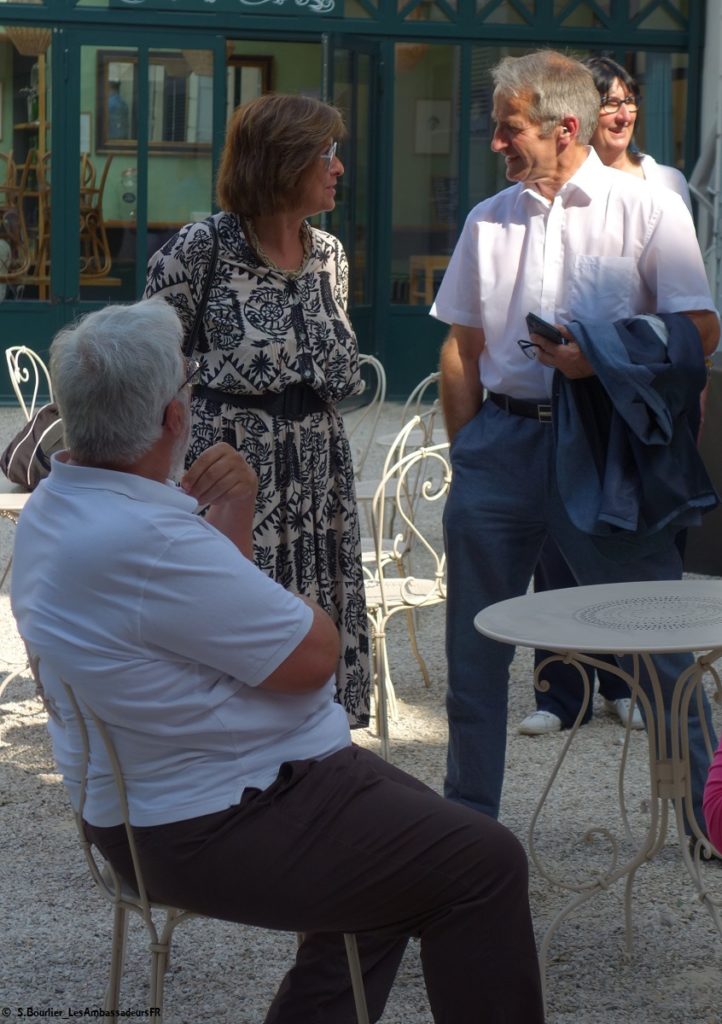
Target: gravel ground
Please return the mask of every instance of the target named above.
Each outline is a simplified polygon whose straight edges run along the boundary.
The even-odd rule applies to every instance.
[[[42,710],[34,698],[31,680],[24,673],[12,683],[0,702],[0,1014],[13,1018],[34,1015],[69,1020],[102,1005],[110,951],[110,911],[90,882],[62,786],[52,763]],[[618,883],[569,915],[552,942],[548,978],[548,1024],[718,1024],[722,1023],[721,938],[700,902],[680,860],[676,837],[639,872],[634,887],[634,949],[630,959],[624,952],[623,887]],[[166,985],[166,1020],[175,1024],[213,1019],[220,1024],[260,1024],[275,988],[293,956],[295,936],[196,919],[178,931]],[[615,774],[624,733],[599,704],[594,719],[575,740],[550,807],[537,824],[538,841],[558,877],[575,878],[604,862],[604,844],[583,842],[584,832],[594,823],[619,828]],[[389,640],[391,669],[400,705],[399,719],[391,727],[393,761],[437,789],[441,788],[446,742],[444,699],[443,606],[420,613],[419,635],[434,683],[425,690],[401,620],[391,625]],[[525,842],[537,798],[564,737],[523,738],[515,727],[533,705],[531,652],[519,650],[511,670],[506,778],[501,818]],[[430,1024],[416,943],[411,943],[383,1018],[384,1024]],[[140,1011],[148,1004],[148,958],[144,928],[134,920],[130,928],[121,1004],[125,1010]],[[626,794],[637,831],[641,832],[647,815],[646,736],[632,734]],[[530,873],[530,898],[539,941],[566,898],[557,888],[548,885],[533,864]],[[23,657],[5,589],[0,594],[0,668],[22,667]],[[19,425],[17,412],[0,409],[0,447]],[[13,527],[4,519],[0,523],[0,565],[4,564],[12,546]],[[722,866],[703,866],[711,890],[722,900]],[[372,732],[357,731],[355,741],[375,750],[379,744]],[[401,407],[389,406],[382,429],[394,429]],[[371,456],[378,466],[384,454],[380,449]]]

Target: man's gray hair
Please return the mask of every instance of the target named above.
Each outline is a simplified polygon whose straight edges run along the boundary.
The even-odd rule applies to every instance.
[[[53,341],[50,352],[50,369],[54,393],[63,421],[67,446],[78,461],[92,465],[114,464],[130,465],[148,452],[161,435],[165,408],[183,385],[182,330],[176,311],[162,299],[154,298],[129,305],[112,305],[91,313],[60,331]]]
[[[548,136],[565,117],[574,115],[580,122],[578,141],[587,145],[597,125],[599,114],[599,95],[590,71],[579,61],[553,50],[541,50],[519,57],[504,57],[491,71],[496,93],[509,97],[530,96],[529,115],[533,123],[539,125],[542,136]]]

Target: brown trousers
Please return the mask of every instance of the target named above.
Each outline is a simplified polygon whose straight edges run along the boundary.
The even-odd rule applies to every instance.
[[[371,1019],[379,1020],[409,936],[419,937],[423,970],[434,1021],[442,1024],[540,1024],[543,1020],[539,973],[527,892],[527,863],[522,847],[510,832],[493,819],[441,797],[415,779],[367,751],[353,745],[325,759],[286,763],[269,789],[245,793],[240,804],[225,811],[167,825],[134,829],[147,887],[154,899],[214,917],[305,934],[295,963],[283,981],[266,1018],[266,1024],[348,1024],[355,1020],[342,933],[357,934]],[[126,876],[133,877],[122,829],[87,828],[91,839]]]

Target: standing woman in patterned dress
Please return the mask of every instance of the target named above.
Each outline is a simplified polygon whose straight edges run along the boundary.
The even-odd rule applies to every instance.
[[[336,237],[308,225],[306,218],[334,208],[337,181],[345,169],[335,149],[346,132],[338,110],[308,97],[268,94],[240,106],[230,120],[217,181],[217,199],[222,212],[214,216],[219,238],[218,259],[195,355],[201,364],[201,380],[192,399],[193,431],[189,462],[216,441],[226,441],[242,452],[259,476],[259,489],[254,522],[255,564],[286,587],[317,600],[336,622],[341,636],[341,656],[337,674],[338,697],[353,724],[366,724],[369,710],[368,637],[352,459],[337,403],[361,390],[356,339],[347,316],[348,266],[345,252]],[[150,259],[145,297],[157,295],[172,304],[189,331],[207,278],[212,242],[207,223],[187,224]]]

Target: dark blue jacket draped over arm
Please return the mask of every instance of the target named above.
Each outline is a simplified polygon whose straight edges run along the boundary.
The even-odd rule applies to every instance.
[[[700,522],[701,512],[715,507],[719,501],[697,450],[700,393],[707,378],[699,335],[691,320],[682,314],[662,314],[605,322],[572,322],[568,326],[597,376],[574,381],[555,373],[553,394],[557,481],[567,513],[577,528],[599,539],[599,544],[612,558],[637,557],[665,546],[679,529]]]

